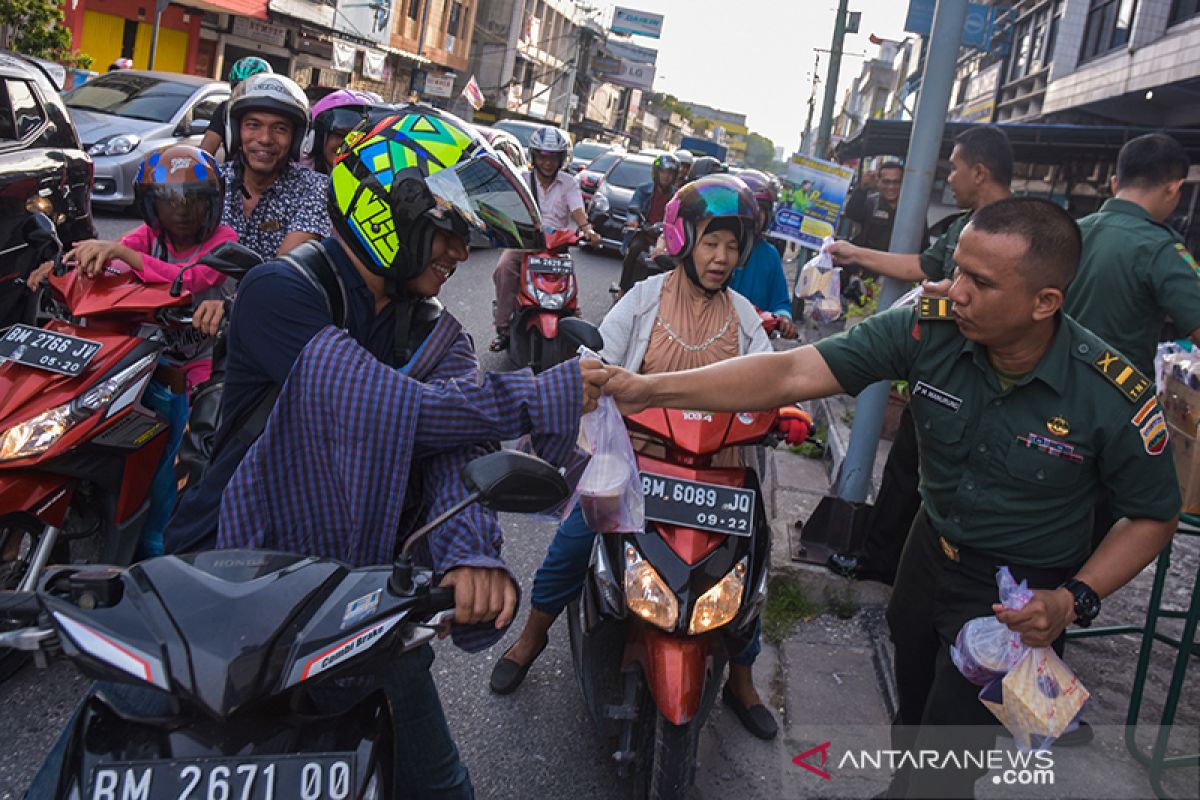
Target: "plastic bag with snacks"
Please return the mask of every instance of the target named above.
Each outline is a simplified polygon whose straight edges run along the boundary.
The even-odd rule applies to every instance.
[[[801,271],[795,292],[796,296],[803,301],[806,312],[813,321],[819,323],[832,323],[841,318],[843,312],[841,293],[841,268],[834,265],[832,258],[827,252],[828,248],[835,240],[831,237],[826,237],[818,254],[808,261]]]
[[[1029,648],[1021,642],[1020,634],[1011,630],[993,615],[972,619],[964,625],[951,648],[951,658],[958,669],[968,680],[977,685],[984,686],[1008,673],[1018,662]],[[1025,606],[1033,598],[1033,591],[1029,589],[1026,582],[1016,583],[1007,567],[1000,567],[997,572],[1000,602],[1008,609],[1016,610]]]

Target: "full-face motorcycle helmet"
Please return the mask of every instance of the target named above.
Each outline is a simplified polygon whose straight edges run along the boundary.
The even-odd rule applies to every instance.
[[[728,175],[711,175],[692,182],[679,189],[666,206],[663,223],[663,235],[668,254],[683,264],[690,280],[700,286],[692,256],[698,237],[698,226],[704,219],[731,219],[737,222],[735,235],[739,245],[739,260],[736,267],[745,266],[755,239],[755,227],[758,216],[757,203],[749,188],[738,178]]]
[[[422,273],[428,263],[435,231],[439,229],[465,237],[475,228],[489,236],[497,246],[518,249],[542,249],[545,245],[540,215],[526,184],[469,124],[448,113],[423,105],[404,105],[378,123],[364,123],[348,134],[330,172],[329,209],[332,222],[344,243],[369,270],[388,279],[394,291]]]
[[[680,164],[673,154],[663,154],[656,157],[651,168],[653,182],[655,186],[659,186],[659,175],[664,172],[672,172],[671,183],[674,183],[678,177],[680,169]]]
[[[145,156],[140,163],[134,183],[135,206],[148,226],[160,237],[164,231],[159,204],[169,205],[174,214],[186,215],[190,223],[197,227],[197,241],[204,241],[210,237],[221,223],[224,197],[224,181],[214,158],[204,150],[189,145],[169,145]]]

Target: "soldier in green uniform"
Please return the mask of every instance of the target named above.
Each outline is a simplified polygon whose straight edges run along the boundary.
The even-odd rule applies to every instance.
[[[893,253],[861,247],[846,241],[835,242],[828,250],[836,264],[856,264],[881,275],[903,281],[914,282],[923,280],[940,281],[951,276],[953,269],[951,257],[960,236],[975,211],[993,202],[1009,197],[1013,168],[1011,145],[1003,131],[993,126],[979,126],[965,131],[958,136],[950,156],[951,169],[947,181],[958,207],[964,210],[941,237],[920,254]]]
[[[892,738],[895,748],[977,753],[992,746],[997,723],[950,660],[948,648],[966,621],[993,613],[1031,646],[1059,646],[1069,623],[1090,624],[1104,598],[1128,582],[1156,557],[1175,531],[1180,501],[1162,415],[1152,383],[1112,347],[1061,312],[1064,290],[1073,278],[1081,249],[1078,227],[1061,208],[1040,199],[1001,200],[976,211],[954,251],[958,270],[948,298],[924,298],[916,309],[898,308],[874,316],[844,334],[793,351],[742,357],[694,371],[640,377],[611,367],[606,388],[627,411],[650,405],[725,411],[761,409],[845,391],[855,393],[881,379],[909,380],[920,448],[922,508],[906,544],[888,613],[900,700]],[[905,769],[894,776],[890,797],[970,796],[981,769]],[[1019,612],[998,607],[994,570],[1003,564],[1037,591],[1033,600]],[[1102,495],[1121,518],[1098,550],[1091,552],[1091,509]]]

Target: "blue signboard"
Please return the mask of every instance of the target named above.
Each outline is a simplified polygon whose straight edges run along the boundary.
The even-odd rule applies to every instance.
[[[991,35],[993,19],[995,11],[993,7],[975,3],[969,3],[961,41],[963,45],[986,50]],[[931,32],[932,22],[937,0],[910,0],[904,28],[906,32],[927,35]]]

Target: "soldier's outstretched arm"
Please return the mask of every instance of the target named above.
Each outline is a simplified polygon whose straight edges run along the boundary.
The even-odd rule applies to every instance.
[[[785,352],[746,355],[694,370],[652,375],[639,375],[617,367],[610,367],[605,392],[615,398],[624,413],[633,413],[650,406],[721,411],[749,411],[776,408],[789,403],[841,393],[843,390],[821,354],[811,344]]]

